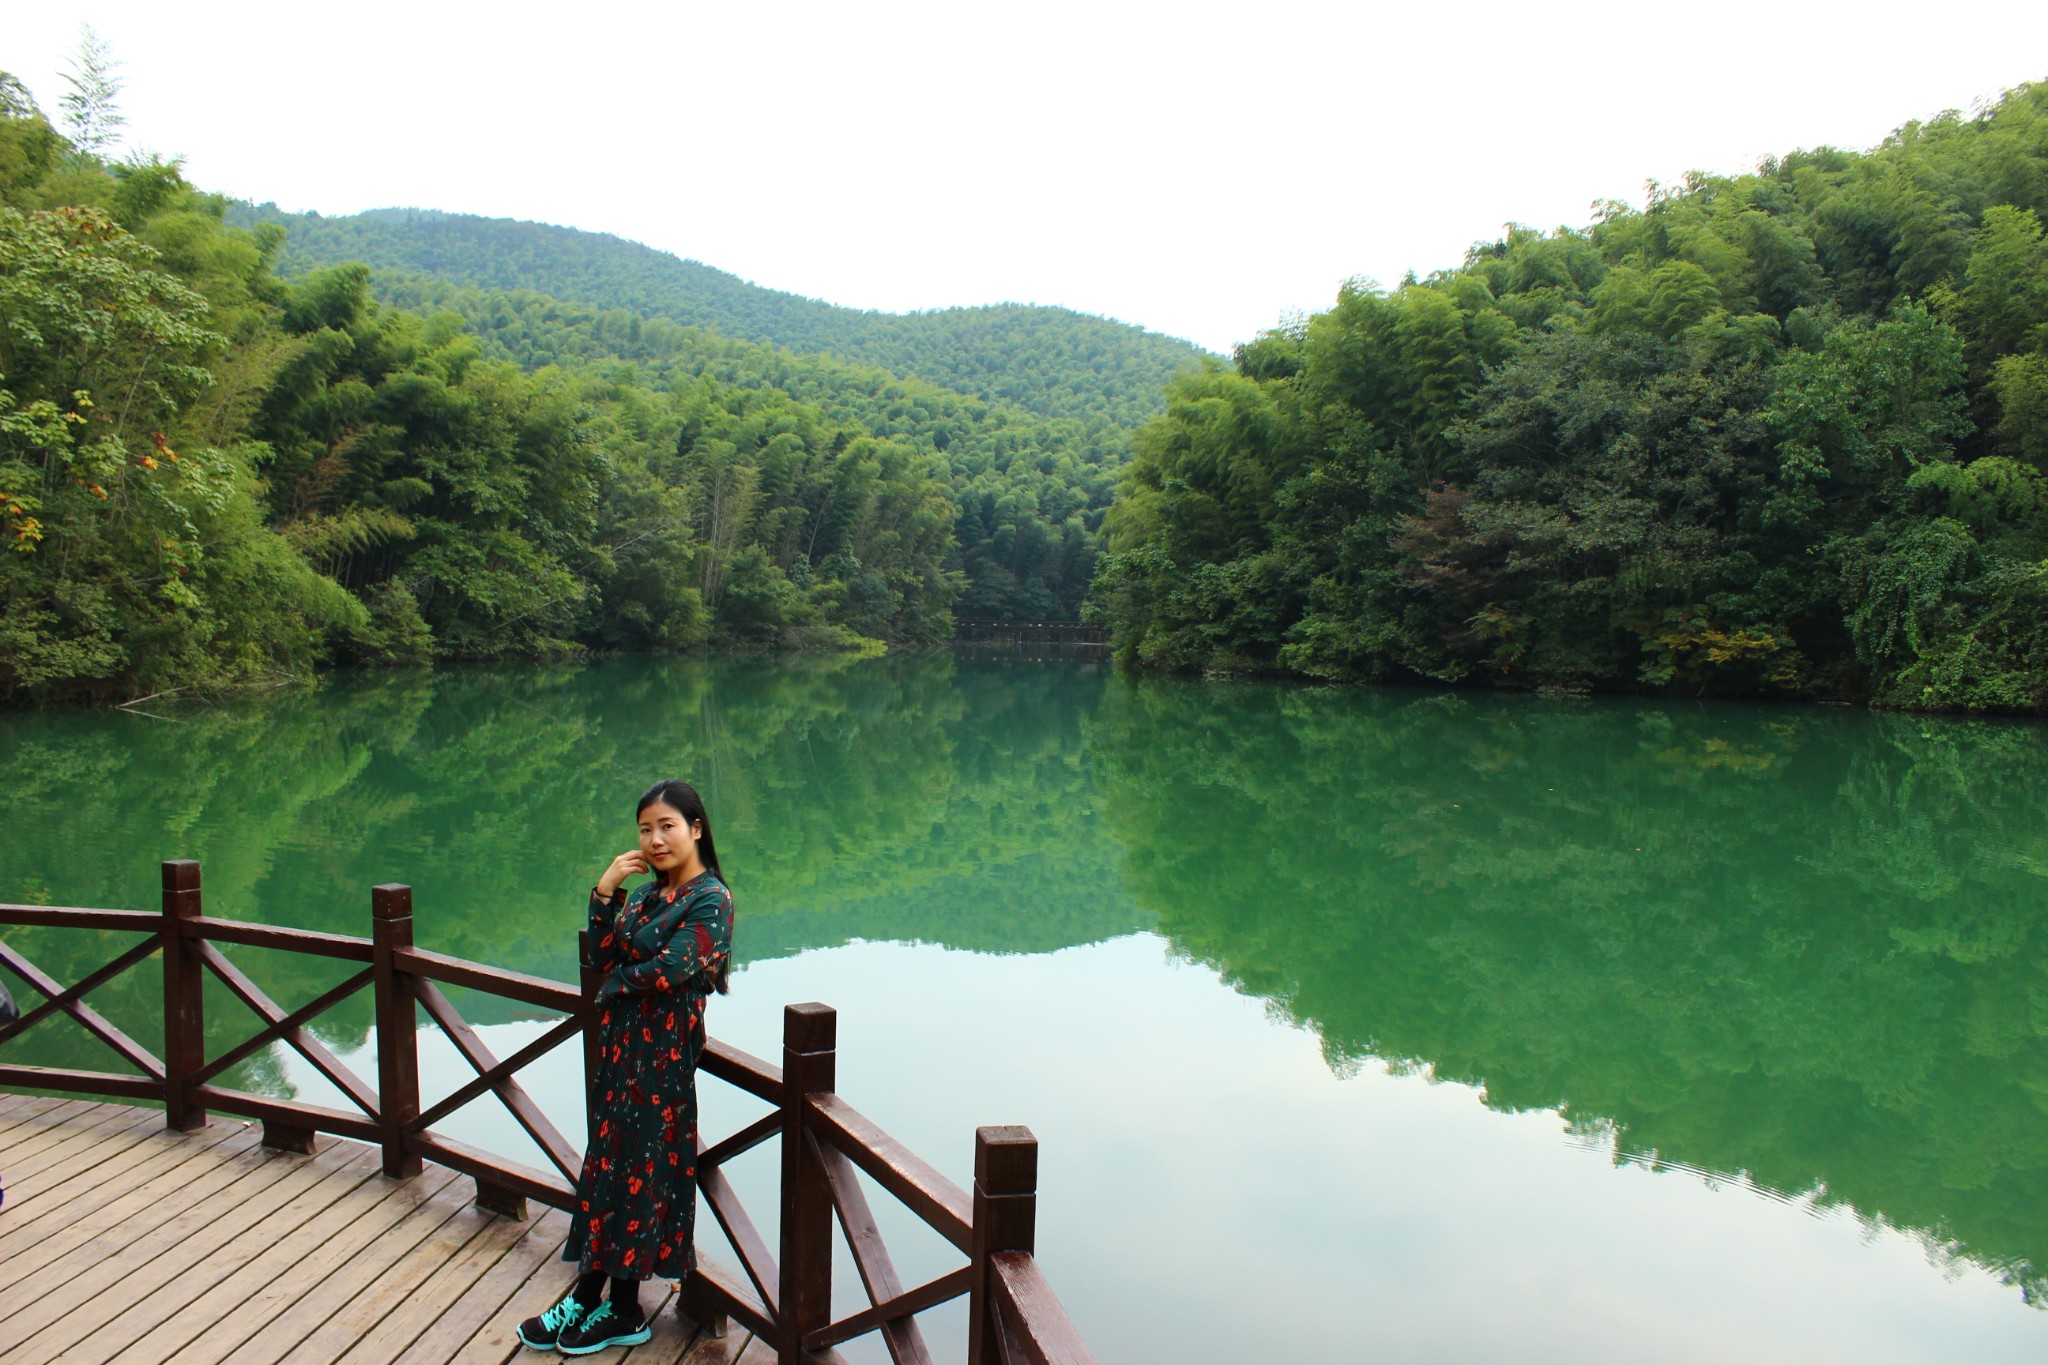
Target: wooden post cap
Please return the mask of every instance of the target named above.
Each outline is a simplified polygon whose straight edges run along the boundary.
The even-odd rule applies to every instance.
[[[1025,1194],[1035,1192],[1038,1161],[1038,1143],[1030,1129],[1022,1125],[991,1125],[977,1128],[975,1151],[975,1183],[983,1192],[990,1195]]]
[[[411,917],[412,910],[411,886],[403,884],[382,884],[372,887],[373,916],[378,919],[394,919]]]
[[[786,1005],[784,1019],[784,1048],[799,1053],[831,1052],[836,1049],[836,1008],[817,1002]]]
[[[196,891],[200,889],[200,863],[192,860],[168,860],[161,863],[162,889],[166,891]]]

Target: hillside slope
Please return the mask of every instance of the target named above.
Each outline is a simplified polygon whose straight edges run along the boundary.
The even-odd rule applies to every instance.
[[[899,314],[855,310],[747,283],[732,274],[613,236],[542,224],[415,209],[385,209],[344,217],[284,213],[272,205],[236,204],[229,215],[236,226],[275,222],[289,232],[278,270],[288,277],[347,260],[493,290],[529,290],[600,309],[623,308],[739,339],[876,367],[1049,418],[1072,418],[1128,429],[1164,409],[1162,389],[1175,375],[1196,367],[1205,353],[1188,342],[1063,308],[1010,304]]]
[[[1048,419],[871,366],[850,365],[830,356],[802,355],[619,309],[599,310],[530,291],[459,286],[434,277],[386,270],[370,282],[382,302],[416,315],[454,314],[487,356],[512,362],[530,373],[549,367],[615,376],[651,392],[680,392],[699,382],[793,400],[835,425],[913,447],[925,457],[955,504],[954,549],[946,564],[966,576],[955,610],[968,618],[1076,620],[1098,553],[1100,525],[1127,455],[1129,432],[1102,420]]]

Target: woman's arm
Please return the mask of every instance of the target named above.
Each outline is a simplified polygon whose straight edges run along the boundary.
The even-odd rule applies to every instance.
[[[730,952],[731,896],[725,886],[713,883],[673,906],[665,907],[650,925],[660,946],[647,960],[626,963],[612,970],[598,993],[600,1001],[623,993],[653,993],[694,987],[708,992],[716,973]]]
[[[628,899],[621,886],[625,878],[646,870],[646,861],[637,849],[616,856],[592,889],[587,922],[590,965],[598,971],[611,971],[622,961],[624,944],[619,943],[615,927],[617,912],[626,905]]]
[[[590,964],[595,970],[609,972],[622,961],[622,948],[615,929],[617,912],[625,906],[628,898],[623,890],[614,889],[608,898],[598,888],[593,888],[589,903],[587,930],[587,941]]]

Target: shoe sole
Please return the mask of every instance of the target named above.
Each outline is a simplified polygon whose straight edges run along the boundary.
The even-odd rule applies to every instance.
[[[528,1339],[521,1330],[515,1327],[515,1335],[523,1346],[538,1351],[552,1351],[556,1349],[557,1342],[551,1341],[544,1344]]]
[[[635,1331],[615,1335],[577,1347],[571,1347],[558,1343],[557,1348],[563,1355],[579,1355],[592,1354],[616,1346],[629,1346],[643,1344],[651,1339],[651,1327],[645,1326]]]

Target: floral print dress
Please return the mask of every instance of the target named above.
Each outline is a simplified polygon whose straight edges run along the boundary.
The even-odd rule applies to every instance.
[[[617,1278],[682,1278],[694,1267],[693,1228],[696,1200],[696,1068],[707,1040],[703,1008],[730,953],[732,902],[730,891],[709,870],[672,889],[655,882],[604,900],[593,891],[588,915],[592,966],[606,974],[597,994],[600,1046],[588,1102],[589,1135],[577,1192],[576,1212],[563,1259],[577,1261],[581,1273],[600,1271]]]

